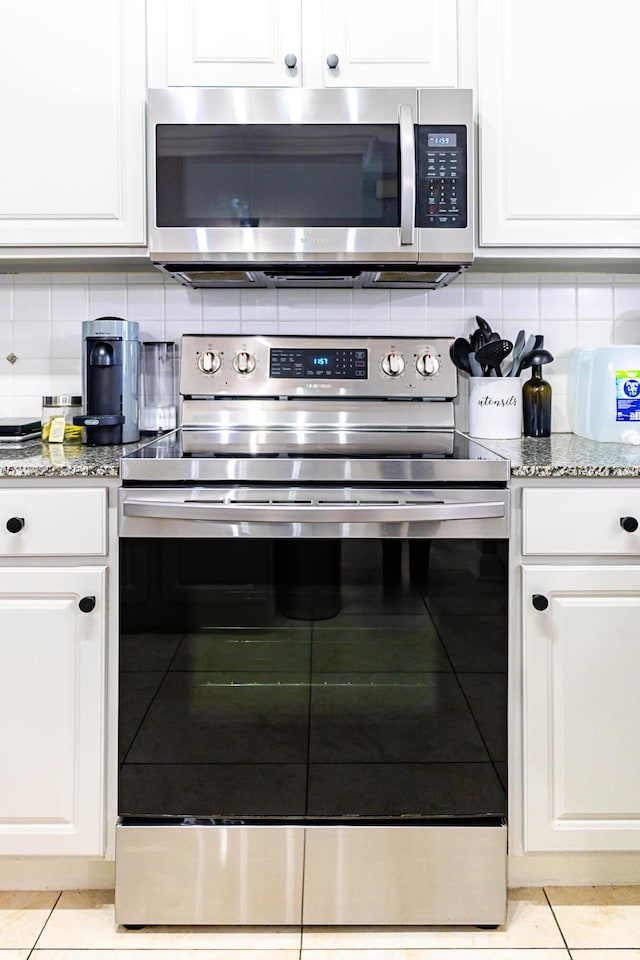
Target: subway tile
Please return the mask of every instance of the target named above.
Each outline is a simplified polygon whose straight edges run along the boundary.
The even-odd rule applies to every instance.
[[[248,290],[242,289],[240,293],[240,320],[243,325],[242,329],[245,330],[244,322],[277,322],[277,290]]]
[[[202,290],[204,329],[213,331],[217,330],[220,322],[228,323],[235,322],[239,324],[240,312],[240,289],[222,289],[218,290]]]
[[[160,284],[141,283],[127,284],[126,291],[126,319],[142,323],[146,321],[163,322],[165,315],[165,294],[164,285]]]
[[[76,357],[80,357],[82,352],[82,327],[79,322],[71,320],[72,321],[56,322],[51,325],[51,358]]]
[[[49,284],[38,284],[30,283],[21,285],[15,284],[13,292],[13,318],[16,323],[26,322],[49,321],[51,316],[51,289]]]
[[[471,315],[480,314],[492,324],[500,319],[502,315],[502,284],[495,284],[481,285],[466,285],[465,289],[464,304],[465,314]]]
[[[0,311],[0,371],[3,367],[4,359],[13,349],[13,325],[10,319],[3,317]]]
[[[437,290],[427,292],[426,297],[427,318],[435,320],[451,320],[455,321],[464,318],[464,285],[453,285]]]
[[[140,320],[139,337],[140,342],[151,341],[158,341],[165,340],[165,325],[164,320]]]
[[[614,322],[610,319],[586,320],[581,319],[577,321],[577,346],[584,347],[594,347],[607,345],[614,342]]]
[[[298,320],[306,324],[315,321],[315,312],[316,308],[315,297],[315,291],[311,289],[277,289],[277,307],[280,323],[284,322],[293,324]]]
[[[88,291],[88,319],[97,319],[103,317],[114,317],[126,319],[126,291],[124,286],[113,281],[107,282],[91,282]]]
[[[575,320],[577,313],[577,294],[575,286],[555,284],[539,287],[540,303],[540,320]]]
[[[316,321],[323,323],[325,321],[331,321],[340,316],[344,316],[350,322],[352,317],[353,305],[352,290],[334,289],[319,289],[315,291],[316,311]]]
[[[51,395],[69,394],[82,396],[83,392],[82,375],[82,362],[80,356],[76,358],[52,359],[50,374],[50,391]]]
[[[610,282],[599,284],[580,284],[577,289],[577,316],[579,320],[601,320],[610,319],[613,314],[613,286]]]
[[[426,320],[427,306],[426,295],[426,291],[398,290],[391,290],[389,303],[390,317],[392,324],[397,320]]]
[[[203,313],[202,291],[183,287],[176,283],[165,285],[165,321],[190,321],[201,324]]]
[[[294,337],[297,336],[310,336],[316,334],[316,324],[314,319],[293,321],[288,321],[280,318],[278,325],[278,335]]]
[[[79,325],[89,319],[89,305],[88,286],[77,284],[62,284],[54,283],[51,288],[51,317],[53,322],[74,322]]]
[[[537,321],[539,317],[539,288],[529,280],[529,283],[514,282],[515,278],[510,275],[508,284],[503,285],[502,315],[504,320],[511,319],[523,321]]]
[[[544,347],[550,351],[556,359],[567,356],[570,351],[576,346],[577,336],[577,321],[565,322],[548,320],[540,322],[539,331],[544,337]]]
[[[389,323],[390,310],[389,303],[389,291],[385,289],[375,290],[357,290],[353,290],[353,317],[354,321],[363,321],[370,320]]]
[[[351,324],[351,334],[356,337],[379,336],[389,336],[389,319],[377,319],[373,318],[363,319],[354,318]]]
[[[13,349],[15,353],[21,360],[25,359],[50,358],[52,351],[52,341],[51,324],[47,318],[43,320],[25,320],[13,323]]]
[[[181,338],[183,334],[197,334],[202,333],[202,322],[195,323],[186,321],[169,321],[167,320],[165,324],[165,331],[163,339],[171,341],[180,342]]]

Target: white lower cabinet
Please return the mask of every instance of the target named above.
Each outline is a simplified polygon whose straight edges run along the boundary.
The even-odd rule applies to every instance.
[[[0,567],[0,712],[3,733],[0,744],[0,855],[102,855],[104,848],[104,692],[106,566],[24,567]]]
[[[524,845],[526,851],[617,851],[640,850],[640,565],[524,564],[522,568],[524,712],[523,721],[524,772]]]

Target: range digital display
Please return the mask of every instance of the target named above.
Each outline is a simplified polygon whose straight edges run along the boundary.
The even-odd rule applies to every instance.
[[[297,349],[278,349],[270,349],[270,377],[274,379],[366,379],[368,374],[368,351],[364,349],[333,349],[317,350],[309,348]]]

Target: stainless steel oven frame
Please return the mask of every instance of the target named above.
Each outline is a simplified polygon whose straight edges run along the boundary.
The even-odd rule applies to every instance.
[[[391,825],[363,818],[357,823],[274,821],[260,822],[174,821],[168,816],[165,821],[121,820],[116,828],[116,920],[120,924],[390,925],[465,924],[497,926],[506,920],[507,820],[489,817],[484,823],[442,818],[435,824],[409,818]],[[197,486],[126,486],[119,491],[120,534],[126,538],[245,538],[330,538],[507,539],[510,493],[503,487],[379,486],[366,488],[213,484]]]

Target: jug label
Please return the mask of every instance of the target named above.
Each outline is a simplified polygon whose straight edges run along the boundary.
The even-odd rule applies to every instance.
[[[616,421],[640,421],[640,370],[617,370],[615,374],[616,378]]]

